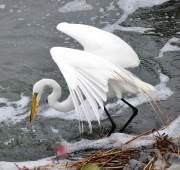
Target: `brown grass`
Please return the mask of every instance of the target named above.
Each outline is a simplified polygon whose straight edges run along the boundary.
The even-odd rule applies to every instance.
[[[115,149],[111,149],[107,151],[99,150],[96,153],[92,154],[88,154],[84,155],[82,160],[67,162],[63,164],[59,164],[59,163],[51,165],[47,165],[34,168],[35,169],[30,169],[24,166],[23,168],[19,168],[17,164],[16,166],[17,166],[19,170],[49,170],[53,167],[62,167],[62,166],[71,168],[73,170],[78,170],[83,168],[86,164],[90,163],[94,163],[98,165],[101,169],[108,170],[112,170],[121,169],[127,164],[130,159],[134,158],[136,154],[140,151],[144,150],[148,150],[150,148],[140,147],[142,148],[128,149],[117,148]],[[152,148],[154,149],[155,153],[153,157],[150,161],[144,168],[144,170],[148,170],[152,169],[154,162],[159,158],[163,157],[164,154],[168,152],[177,153],[175,154],[180,154],[180,145],[176,142],[174,142],[180,138],[180,137],[179,137],[175,139],[169,138],[167,134],[160,135],[158,131],[156,129],[152,129],[139,135],[135,137],[123,144],[123,146],[124,146],[141,137],[150,133],[152,133],[153,135],[154,145]],[[167,162],[166,169],[170,166]],[[155,135],[154,132],[157,132],[157,135]]]

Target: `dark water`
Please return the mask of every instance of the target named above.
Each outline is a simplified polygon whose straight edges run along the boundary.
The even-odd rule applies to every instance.
[[[45,0],[1,0],[0,4],[6,4],[5,8],[0,8],[0,82],[0,93],[0,97],[8,99],[8,101],[19,101],[22,93],[30,99],[32,91],[33,84],[41,78],[51,78],[56,80],[61,86],[63,90],[62,100],[66,98],[69,93],[62,75],[56,65],[51,58],[49,51],[51,47],[59,46],[82,49],[81,45],[72,39],[56,30],[56,25],[61,22],[71,22],[87,24],[102,28],[106,26],[108,21],[111,24],[115,23],[121,16],[123,12],[116,3],[119,1],[113,1],[114,8],[108,11],[109,2],[88,0],[87,3],[95,7],[91,10],[66,13],[61,13],[57,10],[69,1]],[[130,70],[143,80],[153,85],[160,84],[159,71],[170,78],[166,85],[175,93],[166,100],[162,102],[171,118],[178,116],[180,109],[180,51],[169,51],[164,53],[162,58],[155,59],[164,45],[173,37],[180,38],[179,30],[180,26],[180,1],[169,1],[153,7],[140,8],[130,15],[121,25],[125,27],[133,27],[156,28],[152,32],[148,31],[144,33],[140,33],[132,31],[125,31],[115,30],[114,33],[130,44],[137,53],[141,61],[141,66]],[[54,155],[54,143],[60,140],[59,135],[52,133],[51,127],[58,129],[60,134],[65,140],[74,142],[83,138],[94,138],[88,135],[88,128],[85,128],[85,133],[81,135],[78,129],[78,122],[54,118],[46,118],[38,114],[32,125],[29,122],[29,117],[27,116],[19,122],[13,124],[6,120],[0,122],[0,161],[19,161],[34,160]],[[162,124],[147,103],[138,106],[139,111],[138,115],[127,129],[126,133],[132,133],[136,134],[152,128],[160,128]],[[124,114],[119,115],[115,120],[118,126],[117,131],[121,127],[131,114],[132,110],[128,108],[123,111]],[[44,106],[41,110],[42,114],[49,106],[45,105],[47,96],[51,90],[47,88],[40,105]],[[15,116],[29,115],[30,105],[30,100],[28,105],[24,107],[24,111]],[[109,121],[103,120],[101,124],[102,127],[109,127]],[[1,103],[0,107],[12,107],[16,109],[17,105],[9,105]],[[93,122],[94,129],[99,130],[97,122]],[[110,110],[110,113],[116,112],[117,108]],[[180,41],[173,44],[180,47]],[[100,8],[104,8],[104,13],[100,12]],[[112,102],[116,101],[116,99],[109,101]],[[3,112],[1,109],[0,117]],[[6,144],[7,140],[10,143]],[[11,114],[11,111],[7,113]]]

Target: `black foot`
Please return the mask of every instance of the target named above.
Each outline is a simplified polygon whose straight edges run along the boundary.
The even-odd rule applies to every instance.
[[[105,107],[104,105],[104,110],[106,113],[108,117],[111,122],[112,126],[109,132],[106,136],[109,137],[113,132],[114,134],[115,128],[116,130],[116,125],[110,114],[108,112],[106,108]]]
[[[119,132],[122,133],[133,119],[137,114],[138,113],[138,109],[137,108],[133,106],[122,98],[121,100],[133,109],[133,114],[126,123],[123,127]]]

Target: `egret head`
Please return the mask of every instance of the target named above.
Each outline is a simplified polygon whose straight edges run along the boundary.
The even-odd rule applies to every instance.
[[[34,84],[33,89],[32,99],[31,112],[30,117],[30,121],[31,123],[33,119],[35,114],[36,108],[39,102],[44,89],[43,82],[43,80],[42,80],[38,81],[38,82]]]

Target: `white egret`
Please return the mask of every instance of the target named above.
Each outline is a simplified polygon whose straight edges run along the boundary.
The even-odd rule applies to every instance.
[[[106,59],[117,66],[118,67],[129,68],[138,66],[140,63],[139,59],[135,51],[124,41],[120,38],[113,34],[103,30],[87,25],[80,24],[66,23],[64,22],[57,25],[57,29],[62,32],[70,36],[76,40],[84,47],[84,51],[87,51],[95,54]]]
[[[120,131],[121,133],[137,114],[138,110],[133,106],[122,98],[122,93],[141,93],[150,97],[151,97],[150,92],[156,91],[154,87],[142,81],[123,68],[138,66],[140,62],[138,57],[134,50],[125,42],[121,39],[113,34],[91,26],[80,24],[59,23],[57,29],[67,34],[75,39],[82,44],[85,52],[78,50],[60,47],[55,47],[51,49],[51,55],[61,71],[68,85],[70,93],[69,97],[61,103],[57,101],[61,95],[61,88],[58,83],[50,79],[42,79],[35,84],[33,88],[33,96],[30,120],[31,122],[34,117],[35,111],[45,86],[51,86],[53,90],[52,94],[48,98],[48,102],[50,106],[59,111],[69,111],[75,108],[78,115],[79,120],[81,120],[81,113],[79,106],[81,103],[85,113],[89,124],[90,130],[92,130],[91,123],[87,109],[83,100],[87,98],[97,118],[98,122],[100,122],[97,103],[102,107],[111,121],[112,127],[108,134],[109,137],[114,132],[116,125],[112,118],[103,104],[103,102],[108,98],[112,98],[117,97],[130,106],[133,110],[133,114]]]

